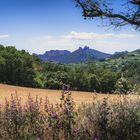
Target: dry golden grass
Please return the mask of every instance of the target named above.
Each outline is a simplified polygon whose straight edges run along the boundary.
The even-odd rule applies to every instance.
[[[9,99],[11,96],[11,94],[16,95],[16,94],[20,97],[21,97],[23,102],[25,102],[27,100],[29,93],[34,99],[37,96],[39,96],[39,98],[45,99],[47,95],[48,99],[49,97],[50,102],[54,103],[58,103],[60,99],[61,94],[61,90],[54,90],[44,89],[28,88],[16,86],[7,85],[3,84],[0,84],[0,102],[3,104],[5,100],[5,98]],[[96,97],[97,100],[101,100],[106,97],[110,98],[112,101],[116,101],[118,98],[122,98],[118,95],[111,95],[95,93],[88,92],[72,91],[72,96],[74,100],[74,101],[78,106],[82,103],[89,103],[93,101],[93,97],[97,96]],[[137,98],[137,96],[129,95],[129,96],[133,98],[133,97]]]

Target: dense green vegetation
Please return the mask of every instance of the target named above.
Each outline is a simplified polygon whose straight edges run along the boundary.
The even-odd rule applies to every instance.
[[[11,84],[15,85],[28,86],[35,86],[35,80],[34,82],[35,74],[35,66],[39,61],[36,57],[32,56],[28,53],[23,50],[21,51],[16,50],[15,47],[10,47],[10,46],[5,48],[5,47],[1,45],[0,48],[0,82],[3,83]]]
[[[111,93],[113,92],[126,93],[129,91],[135,90],[138,91],[140,87],[140,51],[138,50],[134,52],[118,54],[119,56],[105,60],[99,61],[92,61],[88,63],[71,64],[71,65],[58,64],[47,62],[42,62],[40,59],[33,55],[31,55],[27,52],[23,50],[20,51],[15,49],[14,47],[5,47],[1,45],[0,48],[0,82],[3,83],[11,84],[15,85],[35,87],[55,89],[61,89],[63,84],[69,85],[72,90],[93,91],[102,92],[107,93],[107,92]]]

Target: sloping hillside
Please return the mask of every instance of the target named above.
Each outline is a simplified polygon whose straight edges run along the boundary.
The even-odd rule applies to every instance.
[[[50,61],[58,63],[62,63],[69,64],[83,62],[87,62],[91,60],[99,60],[107,58],[111,56],[110,54],[105,53],[92,49],[88,48],[90,47],[85,46],[84,48],[78,47],[80,48],[72,52],[65,50],[56,50],[46,51],[44,54],[36,55],[40,58],[45,61]]]

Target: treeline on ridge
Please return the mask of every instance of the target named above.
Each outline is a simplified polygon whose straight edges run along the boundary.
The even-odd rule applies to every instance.
[[[70,64],[72,65],[57,64],[49,62],[44,62],[36,56],[30,54],[24,50],[19,51],[15,47],[11,46],[4,47],[3,45],[0,45],[0,83],[4,83],[9,84],[21,86],[32,87],[46,88],[53,89],[61,89],[63,84],[69,85],[71,90],[90,91],[90,92],[97,91],[95,92],[110,93],[116,92],[121,93],[126,93],[130,91],[134,90],[138,91],[140,84],[140,52],[134,52],[119,58],[114,59],[114,58],[102,61],[93,61],[88,63]]]

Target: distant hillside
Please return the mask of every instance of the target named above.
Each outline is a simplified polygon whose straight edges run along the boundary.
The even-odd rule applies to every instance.
[[[124,51],[120,52],[116,52],[109,58],[116,59],[122,57],[123,57],[129,53],[128,51]]]
[[[78,47],[80,48],[72,52],[65,50],[56,50],[46,51],[44,54],[36,55],[44,61],[50,61],[58,63],[70,64],[75,63],[83,62],[87,62],[91,60],[100,60],[108,58],[112,55],[105,53],[92,49],[88,48],[90,47],[85,46],[84,48]]]
[[[123,61],[126,60],[132,59],[130,60],[140,59],[140,49],[138,49],[136,50],[131,52],[125,51],[119,52],[115,52],[112,56],[111,54],[110,59],[112,59],[114,61],[115,60],[119,60],[123,59]]]
[[[59,63],[64,63],[67,61],[65,60],[71,53],[72,52],[65,50],[50,50],[52,51],[47,51],[43,54],[37,55],[38,57],[44,61],[52,61],[57,63],[61,62]]]
[[[50,57],[44,61],[51,61],[52,59],[56,62],[67,63],[67,64],[74,63],[78,64],[74,64],[68,65],[56,63],[46,62],[42,62],[39,58],[35,56],[30,54],[24,50],[19,51],[14,47],[10,46],[6,46],[0,45],[0,83],[4,83],[9,84],[21,86],[36,87],[52,89],[62,89],[63,85],[69,85],[71,90],[86,91],[108,93],[113,93],[116,91],[119,93],[127,93],[132,91],[136,91],[140,95],[140,50],[136,50],[131,52],[125,52],[115,53],[114,56],[110,55],[91,49],[88,47],[80,48],[74,52],[70,52],[66,50],[60,51],[49,51],[45,53]],[[102,61],[96,61],[99,59],[105,59]],[[88,60],[93,59],[93,62]],[[83,63],[77,63],[83,61]]]

